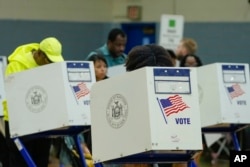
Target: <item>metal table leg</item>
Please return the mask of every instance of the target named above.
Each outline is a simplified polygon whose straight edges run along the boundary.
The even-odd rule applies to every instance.
[[[32,159],[30,155],[25,147],[19,139],[20,138],[16,138],[13,140],[16,145],[18,149],[22,155],[26,162],[29,167],[37,167]]]
[[[83,166],[83,167],[87,167],[86,161],[85,160],[84,153],[81,147],[81,142],[78,135],[75,135],[73,136],[76,144],[77,150],[79,154],[81,162]]]

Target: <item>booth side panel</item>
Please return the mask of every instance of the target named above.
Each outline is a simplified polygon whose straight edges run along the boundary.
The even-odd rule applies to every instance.
[[[150,95],[149,101],[150,107],[150,114],[152,134],[151,133],[153,150],[202,150],[201,129],[201,125],[199,103],[198,89],[197,82],[197,72],[195,68],[181,68],[183,69],[164,67],[155,67],[149,70],[148,79],[149,77],[148,85],[150,85],[148,91]]]
[[[93,62],[89,61],[69,61],[71,62],[66,62],[64,65],[64,69],[63,73],[65,80],[64,79],[65,85],[65,94],[67,99],[68,113],[68,124],[73,126],[84,125],[91,125],[90,102],[90,96],[92,84],[96,82]]]
[[[101,162],[122,157],[125,156],[143,152],[151,149],[150,132],[148,100],[147,97],[148,96],[146,83],[146,74],[145,69],[127,73],[121,76],[115,77],[95,83],[92,87],[91,92],[91,117],[92,143],[93,157],[96,162]]]
[[[58,128],[67,125],[66,102],[64,87],[64,82],[62,72],[62,63],[56,63],[21,72],[11,75],[5,79],[8,108],[9,114],[10,129],[11,137],[14,137],[31,134]]]
[[[220,105],[221,105],[220,97],[220,93],[218,85],[218,80],[220,79],[217,72],[217,66],[213,64],[212,65],[208,65],[200,67],[198,67],[198,77],[199,95],[200,103],[201,121],[202,127],[210,126],[213,125],[221,123]]]

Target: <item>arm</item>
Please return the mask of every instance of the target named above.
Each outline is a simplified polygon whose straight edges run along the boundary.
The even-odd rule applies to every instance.
[[[26,70],[27,68],[22,64],[18,62],[13,62],[9,63],[6,69],[5,74],[7,76],[14,73]]]

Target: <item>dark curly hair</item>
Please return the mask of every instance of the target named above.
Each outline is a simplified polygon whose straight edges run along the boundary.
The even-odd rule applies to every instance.
[[[196,61],[196,65],[194,66],[198,67],[203,65],[201,59],[197,56],[193,54],[188,54],[190,55],[187,55],[181,59],[180,63],[180,67],[187,67],[186,62],[187,58],[190,57],[194,57],[194,58]]]
[[[168,66],[172,67],[173,65],[170,55],[166,49],[159,45],[155,44],[150,44],[146,45],[134,46],[128,54],[127,60],[125,65],[126,67],[126,71],[131,71],[147,66]]]
[[[86,60],[91,61],[95,62],[94,63],[99,60],[103,61],[106,65],[108,67],[107,61],[106,60],[102,55],[98,54],[94,54]]]
[[[111,30],[108,35],[108,41],[114,42],[119,34],[120,36],[121,34],[121,37],[125,38],[126,36],[125,32],[121,29],[117,28],[115,28]]]

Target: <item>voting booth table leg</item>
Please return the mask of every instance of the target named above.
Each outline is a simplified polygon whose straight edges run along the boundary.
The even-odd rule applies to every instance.
[[[232,140],[234,144],[234,147],[236,151],[240,151],[241,150],[238,138],[236,132],[231,132]]]
[[[46,132],[38,133],[40,134],[30,135],[26,137],[29,138],[36,138],[40,137],[59,136],[73,136],[77,149],[77,151],[80,157],[80,160],[82,167],[87,167],[87,162],[86,164],[84,153],[82,150],[81,146],[81,142],[78,134],[83,131],[84,131],[84,127],[78,126],[80,127],[76,127],[72,126],[71,128],[64,130],[55,130]],[[13,138],[13,140],[21,154],[24,159],[29,167],[37,167],[37,166],[33,160],[25,146],[19,138]],[[97,166],[100,167],[102,166]]]
[[[193,157],[194,153],[193,151],[186,151],[186,153],[179,154],[177,153],[142,153],[124,157],[108,161],[107,163],[110,164],[133,164],[163,164],[180,163],[187,163],[188,165],[188,167],[196,167],[196,165],[192,157]]]
[[[194,161],[189,161],[188,163],[188,167],[197,167]]]
[[[81,146],[81,142],[78,135],[74,135],[73,138],[74,136],[74,140],[76,144],[77,150],[79,154],[82,166],[84,167],[88,167],[87,166],[84,156],[84,152],[82,150]]]
[[[249,125],[238,125],[232,124],[228,127],[223,127],[219,128],[221,127],[209,128],[202,128],[202,132],[205,133],[222,133],[226,132],[230,133],[234,146],[234,148],[236,151],[240,151],[241,150],[239,142],[237,135],[237,133],[235,133],[243,129],[244,128],[245,128]]]
[[[234,150],[239,151],[241,150],[237,134],[237,132],[241,130],[241,129],[246,127],[246,125],[239,125],[231,124],[227,127],[220,127],[206,128],[202,128],[203,135],[205,133],[220,133],[220,134],[225,133],[229,133],[228,136],[229,134],[233,143],[234,149]],[[224,150],[228,156],[230,155],[229,148],[227,148],[226,144],[228,141],[227,137],[225,135],[224,138],[221,142],[219,139],[216,143],[220,145],[219,146],[218,150],[214,153],[211,154],[212,158],[211,164],[212,163],[213,165],[221,154]],[[206,143],[206,138],[205,141]]]
[[[35,163],[34,162],[29,154],[27,150],[20,140],[18,139],[20,138],[17,138],[13,139],[13,140],[21,154],[24,159],[29,167],[36,167]]]

